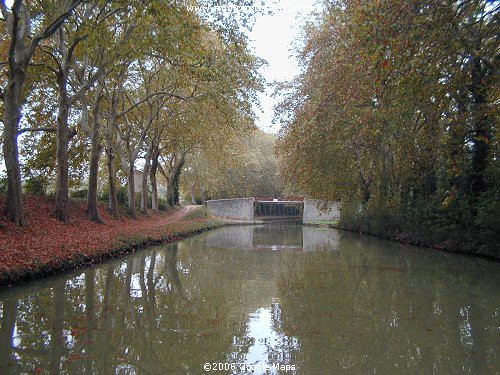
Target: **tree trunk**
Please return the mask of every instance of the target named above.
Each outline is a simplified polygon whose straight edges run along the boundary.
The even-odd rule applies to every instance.
[[[135,206],[135,190],[134,181],[135,183],[134,174],[134,165],[132,161],[129,161],[128,171],[127,175],[128,189],[128,212],[131,216],[135,218],[136,217]]]
[[[196,183],[194,181],[191,185],[190,191],[191,199],[191,203],[194,205],[196,205],[195,187]]]
[[[173,184],[171,183],[171,179],[166,179],[166,199],[168,203],[169,206],[173,206]]]
[[[90,168],[89,171],[89,180],[87,202],[87,208],[89,219],[98,222],[102,222],[98,211],[97,196],[98,175],[99,161],[101,149],[99,143],[99,127],[98,120],[95,113],[94,115],[91,144]]]
[[[101,147],[99,143],[100,119],[100,104],[102,97],[102,87],[100,84],[99,86],[93,106],[91,135],[90,133],[91,141],[91,150],[89,172],[89,179],[87,199],[87,211],[89,219],[101,223],[102,221],[99,214],[97,200],[99,160],[101,152]]]
[[[141,201],[140,208],[142,213],[147,213],[148,203],[148,187],[149,165],[145,163],[143,170],[142,180],[141,185]]]
[[[115,118],[114,114],[116,111],[116,105],[112,99],[113,105],[112,103],[111,113],[107,124],[106,139],[106,152],[107,158],[108,180],[108,208],[111,214],[116,218],[118,217],[118,203],[117,199],[116,178],[116,171],[115,162],[116,156],[114,147],[115,135]]]
[[[116,176],[115,163],[115,155],[112,148],[108,147],[107,152],[108,181],[109,187],[109,191],[108,193],[109,197],[108,208],[110,212],[115,218],[118,217],[118,205],[117,196],[115,174]]]
[[[152,209],[156,211],[160,210],[159,209],[158,204],[158,197],[157,180],[156,176],[158,168],[158,158],[153,158],[151,162],[150,175],[151,186],[152,192]]]
[[[205,205],[206,201],[206,191],[205,187],[202,186],[200,189],[200,193],[202,202],[202,205]]]
[[[8,219],[20,226],[26,225],[24,215],[22,195],[21,175],[19,161],[18,140],[18,128],[21,115],[20,102],[20,90],[24,81],[24,74],[15,74],[15,72],[9,72],[9,83],[6,89],[4,105],[3,153],[7,175],[7,192],[5,213]]]
[[[151,155],[151,148],[146,155],[145,160],[142,179],[141,203],[141,210],[143,213],[147,213],[148,203],[148,178],[150,169]]]
[[[69,200],[68,177],[68,157],[69,135],[68,119],[69,113],[69,106],[67,88],[67,77],[65,73],[61,72],[61,74],[58,78],[59,104],[59,111],[57,121],[57,170],[56,193],[56,216],[58,220],[65,222],[69,222]]]
[[[169,171],[169,175],[165,176],[167,181],[167,199],[169,203],[172,207],[179,203],[179,181],[183,166],[185,162],[185,154],[181,154],[178,160],[175,161],[173,165],[171,170]]]

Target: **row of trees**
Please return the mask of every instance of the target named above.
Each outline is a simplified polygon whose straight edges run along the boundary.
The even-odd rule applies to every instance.
[[[285,175],[302,190],[316,198],[343,201],[343,223],[355,229],[378,233],[409,230],[415,234],[420,230],[432,241],[448,241],[452,247],[464,241],[478,251],[493,251],[500,225],[499,221],[498,102],[497,68],[498,64],[499,6],[497,2],[481,0],[411,1],[390,0],[382,1],[325,1],[324,10],[315,21],[305,26],[305,42],[299,56],[303,64],[303,72],[288,88],[288,93],[278,108],[278,113],[286,123],[281,132],[280,152],[285,162]]]
[[[181,188],[190,198],[192,203],[203,201],[208,198],[219,199],[238,197],[265,196],[283,196],[284,188],[279,171],[279,161],[275,154],[276,140],[276,135],[257,129],[249,135],[241,137],[230,145],[225,153],[221,155],[219,149],[205,149],[191,154],[187,161],[181,181]]]
[[[244,35],[238,26],[252,14],[231,14],[230,8],[214,7],[210,0],[193,2],[78,0],[32,2],[15,0],[10,7],[2,0],[1,62],[3,154],[7,175],[7,193],[6,216],[21,226],[25,224],[22,191],[22,175],[40,176],[55,175],[56,211],[57,219],[69,221],[69,190],[75,174],[84,175],[88,185],[87,201],[89,218],[100,221],[97,205],[99,175],[105,161],[109,196],[109,208],[114,215],[118,214],[117,193],[117,176],[120,169],[126,177],[128,189],[128,211],[135,215],[134,172],[142,158],[144,187],[149,176],[152,187],[152,208],[158,210],[157,173],[164,175],[170,196],[174,194],[187,154],[216,147],[221,154],[239,135],[251,132],[254,128],[251,106],[262,83],[257,70],[262,62],[249,52]],[[142,196],[141,209],[148,209],[147,193]],[[20,156],[18,139],[21,134],[22,145]]]

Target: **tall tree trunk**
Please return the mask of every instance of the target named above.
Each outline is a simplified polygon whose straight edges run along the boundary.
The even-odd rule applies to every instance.
[[[194,181],[191,185],[190,191],[191,199],[191,203],[194,205],[196,205],[195,187],[196,183]]]
[[[173,181],[173,204],[175,205],[179,205],[180,203],[180,188],[179,190],[180,177],[182,172],[182,168],[184,164],[184,160],[183,159],[176,171]]]
[[[205,205],[206,201],[206,190],[204,186],[201,186],[200,188],[200,192],[202,203],[202,205]]]
[[[29,20],[29,13],[24,2],[13,2],[11,9],[12,13],[7,16],[2,13],[10,39],[8,61],[8,80],[6,89],[2,94],[2,99],[4,103],[3,134],[3,153],[7,176],[7,192],[5,212],[8,219],[22,227],[26,224],[24,215],[22,193],[21,173],[19,163],[18,136],[19,124],[21,117],[21,93],[25,80],[27,67],[31,57],[30,50],[26,46],[26,39],[28,35],[29,24],[24,24],[24,20]]]
[[[150,157],[151,157],[150,168],[150,178],[152,194],[152,209],[156,211],[160,210],[159,209],[158,204],[158,195],[157,176],[159,165],[159,158],[161,151],[159,146],[160,138],[159,134],[155,134],[152,141],[151,145],[152,147]]]
[[[93,124],[91,144],[91,153],[90,160],[89,179],[87,201],[87,208],[89,219],[98,222],[102,222],[98,210],[97,196],[99,159],[100,157],[101,148],[99,144],[99,127],[98,120],[94,119]]]
[[[99,85],[95,100],[93,106],[91,136],[91,150],[89,172],[89,178],[87,200],[87,212],[90,220],[100,222],[102,222],[98,210],[98,201],[97,197],[99,160],[101,151],[100,140],[100,104],[102,97],[101,85]]]
[[[107,156],[108,178],[108,189],[109,187],[108,196],[108,208],[110,212],[115,218],[118,217],[118,205],[117,196],[116,183],[115,174],[116,176],[115,160],[116,156],[115,155],[112,147],[107,149]]]
[[[118,217],[118,202],[117,198],[116,177],[116,164],[115,166],[116,155],[114,146],[115,138],[115,116],[114,116],[116,104],[112,104],[111,112],[107,126],[106,137],[106,154],[107,158],[108,180],[108,208],[110,212],[115,218]],[[114,98],[112,101],[114,102]]]
[[[68,118],[69,114],[69,105],[67,89],[67,77],[66,72],[62,72],[58,78],[59,110],[57,121],[57,170],[56,193],[56,216],[58,220],[65,222],[69,222],[69,200],[68,177],[68,156],[69,134]]]
[[[173,206],[173,185],[170,178],[166,179],[166,199],[167,201],[169,206]]]
[[[158,206],[158,196],[157,179],[156,177],[158,169],[158,158],[153,158],[151,162],[150,175],[151,186],[152,194],[152,209],[156,211],[158,211],[159,207]]]
[[[179,181],[183,166],[185,162],[185,154],[181,154],[181,156],[176,160],[174,162],[168,174],[169,175],[165,175],[167,182],[167,200],[172,207],[179,203]]]
[[[3,149],[3,153],[7,175],[7,192],[5,213],[8,219],[20,226],[26,225],[23,207],[21,178],[21,174],[19,162],[18,140],[18,127],[21,116],[20,91],[24,81],[24,74],[9,71],[9,83],[5,92],[4,109]]]
[[[141,203],[141,210],[144,214],[145,213],[147,212],[148,204],[148,180],[150,168],[151,158],[151,148],[150,148],[147,153],[145,157],[145,162],[143,170],[142,180]]]
[[[128,212],[131,216],[135,218],[136,217],[135,206],[135,186],[134,169],[134,165],[132,161],[129,161],[127,176],[128,188]]]

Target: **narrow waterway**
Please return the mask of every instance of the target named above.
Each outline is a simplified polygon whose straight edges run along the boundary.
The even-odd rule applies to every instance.
[[[226,227],[175,243],[143,250],[136,254],[83,271],[0,291],[0,374],[38,373],[60,374],[203,374],[206,364],[227,369],[216,373],[262,373],[333,374],[342,373],[497,374],[500,370],[500,263],[407,246],[331,229],[276,223],[263,226]]]

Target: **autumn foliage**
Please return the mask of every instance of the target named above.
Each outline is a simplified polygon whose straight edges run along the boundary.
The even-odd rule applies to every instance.
[[[323,12],[305,27],[305,42],[299,56],[304,68],[302,74],[288,85],[278,112],[283,122],[279,149],[284,162],[284,175],[311,197],[342,202],[342,221],[345,228],[390,237],[406,236],[428,245],[438,244],[454,250],[500,256],[498,238],[500,231],[498,113],[498,87],[497,83],[499,16],[499,2],[451,0],[447,1],[354,0],[325,2]]]

